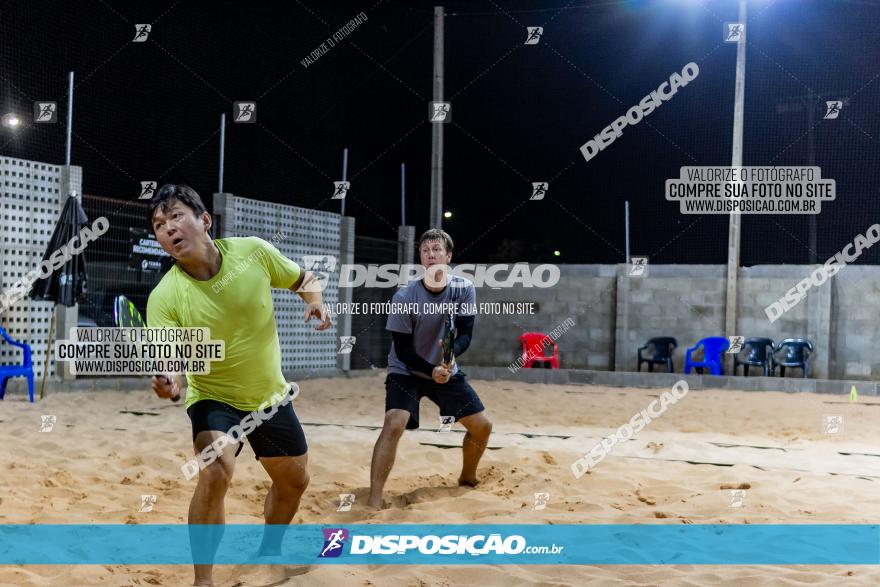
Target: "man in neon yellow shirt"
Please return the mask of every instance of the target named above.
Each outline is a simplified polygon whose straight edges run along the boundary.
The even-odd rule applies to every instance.
[[[293,391],[281,373],[281,355],[270,288],[286,288],[297,293],[306,302],[305,320],[318,319],[317,331],[331,327],[330,317],[324,314],[320,288],[313,274],[282,255],[272,244],[255,237],[212,240],[209,233],[213,221],[197,193],[186,185],[167,184],[158,190],[150,202],[151,224],[159,244],[176,262],[150,294],[147,309],[148,327],[210,327],[211,340],[225,340],[225,360],[212,362],[210,375],[187,375],[186,408],[191,420],[194,451],[200,457],[198,482],[189,509],[189,525],[221,525],[225,523],[224,498],[232,478],[237,452],[221,449],[227,443],[234,447],[244,432],[257,457],[273,481],[265,502],[264,513],[267,529],[260,548],[260,555],[279,555],[283,529],[291,522],[309,480],[307,469],[307,446],[303,431],[289,400]],[[179,398],[180,386],[177,375],[152,377],[153,390],[161,398]],[[222,536],[222,525],[214,534],[199,533],[198,550],[212,557]],[[211,564],[195,564],[195,585],[213,586]],[[269,419],[247,417],[250,413],[270,406],[276,411]]]

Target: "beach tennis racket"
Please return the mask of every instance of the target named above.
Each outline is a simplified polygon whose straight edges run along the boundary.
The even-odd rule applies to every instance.
[[[126,327],[141,328],[146,327],[146,323],[134,304],[125,295],[120,295],[115,298],[113,306],[114,316],[114,322],[117,327]],[[176,402],[180,400],[180,394],[171,398],[172,402]],[[163,378],[170,384],[170,379],[164,375],[158,375]]]
[[[452,314],[448,314],[445,319],[444,326],[443,336],[441,340],[442,344],[442,355],[444,364],[449,365],[453,359],[453,345],[455,338],[455,326],[454,317]]]
[[[133,327],[137,328],[146,326],[145,322],[134,304],[125,295],[118,295],[114,301],[114,322],[117,327]]]

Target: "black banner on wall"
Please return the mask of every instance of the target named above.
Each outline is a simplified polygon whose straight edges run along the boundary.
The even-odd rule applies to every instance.
[[[169,255],[163,250],[153,234],[146,230],[135,228],[130,228],[130,237],[131,245],[128,268],[131,270],[152,271],[158,272],[163,270],[167,262]]]

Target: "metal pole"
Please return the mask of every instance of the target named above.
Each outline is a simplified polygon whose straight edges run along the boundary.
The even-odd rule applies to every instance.
[[[729,237],[727,267],[727,280],[725,322],[725,330],[726,336],[731,336],[736,334],[738,271],[740,259],[740,247],[741,217],[738,212],[732,212],[729,218]],[[742,139],[744,115],[745,57],[745,40],[743,36],[737,44],[737,51],[732,156],[732,167],[742,167]],[[739,0],[739,22],[746,24],[746,0]],[[747,27],[743,35],[749,34]]]
[[[224,112],[221,116],[220,139],[219,168],[218,189],[218,193],[224,193],[224,180],[225,158],[225,122],[226,118]]]
[[[40,398],[41,400],[45,398],[45,386],[49,362],[50,360],[50,354],[55,328],[55,323],[57,319],[57,310],[58,306],[57,304],[53,306],[52,317],[50,321],[50,328],[48,340],[47,349],[44,360],[44,367],[42,381],[40,391]],[[56,374],[57,372],[57,362],[56,364]]]
[[[66,151],[65,164],[67,166],[71,165],[72,130],[73,110],[74,73],[75,72],[69,71],[68,96],[67,121]]]
[[[619,287],[623,290],[624,294],[618,297],[618,304],[622,306],[622,323],[623,337],[621,343],[624,347],[629,345],[629,315],[630,283],[630,278],[626,272],[629,268],[629,264],[632,263],[630,245],[629,210],[629,200],[625,202],[625,252],[626,256],[624,270],[625,271],[623,279],[618,281]],[[615,363],[617,363],[617,354],[620,350],[615,341]]]
[[[342,177],[342,181],[347,181],[348,154],[348,148],[344,148],[343,153],[343,162]],[[341,199],[341,216],[345,217],[345,205],[346,199],[345,197]]]
[[[405,215],[405,163],[401,163],[401,186],[400,184],[401,192],[400,206],[401,214],[401,226],[406,226]]]
[[[429,228],[442,228],[443,172],[443,123],[432,123],[431,187],[430,197]],[[444,8],[440,6],[434,6],[434,41],[433,64],[433,102],[443,102],[444,88]]]
[[[62,198],[65,202],[73,193],[71,186],[71,175],[70,170],[72,150],[73,95],[74,89],[74,72],[70,70],[68,78],[68,94],[67,117],[65,163],[66,169],[63,175],[66,185],[67,197]],[[58,315],[58,304],[54,304],[52,314],[50,321],[50,330],[47,342],[47,349],[44,361],[43,379],[41,384],[40,395],[41,401],[45,396],[45,386],[49,362],[50,353],[54,331],[56,326],[56,322],[60,319]]]
[[[808,130],[808,166],[815,166],[815,150],[814,127],[815,106],[814,101],[815,98],[812,89],[809,89],[807,98]],[[814,266],[817,262],[817,215],[812,213],[809,217],[809,263]]]
[[[225,124],[226,118],[224,112],[221,116],[220,139],[219,170],[218,189],[218,193],[224,193],[224,181],[225,159]]]

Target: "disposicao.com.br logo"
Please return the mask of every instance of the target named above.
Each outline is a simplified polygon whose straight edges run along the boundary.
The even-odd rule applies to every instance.
[[[549,288],[557,285],[561,277],[560,266],[552,264],[538,264],[533,267],[526,263],[503,264],[460,264],[452,266],[441,264],[433,265],[430,271],[420,264],[385,264],[381,265],[347,264],[338,265],[338,287],[360,287],[385,288],[403,287],[415,280],[425,279],[428,285],[446,286],[449,274],[464,280],[448,280],[451,287],[470,287],[512,288],[516,287],[533,288]],[[337,259],[330,255],[304,257],[304,269],[314,272],[316,280],[311,284],[312,291],[324,290],[330,282],[331,276],[337,273]]]
[[[349,534],[348,530],[341,528],[323,529],[324,543],[318,558],[338,557],[343,552],[345,541],[350,537],[349,555],[405,555],[409,554],[432,555],[469,555],[473,556],[490,555],[552,554],[560,554],[564,547],[555,544],[543,546],[528,546],[524,536],[514,534],[504,537],[499,533],[467,535],[456,534],[438,535],[381,535]]]
[[[342,554],[344,545],[349,536],[348,530],[341,528],[326,528],[322,530],[324,536],[324,540],[321,552],[319,554],[319,558],[333,558],[338,557]]]

